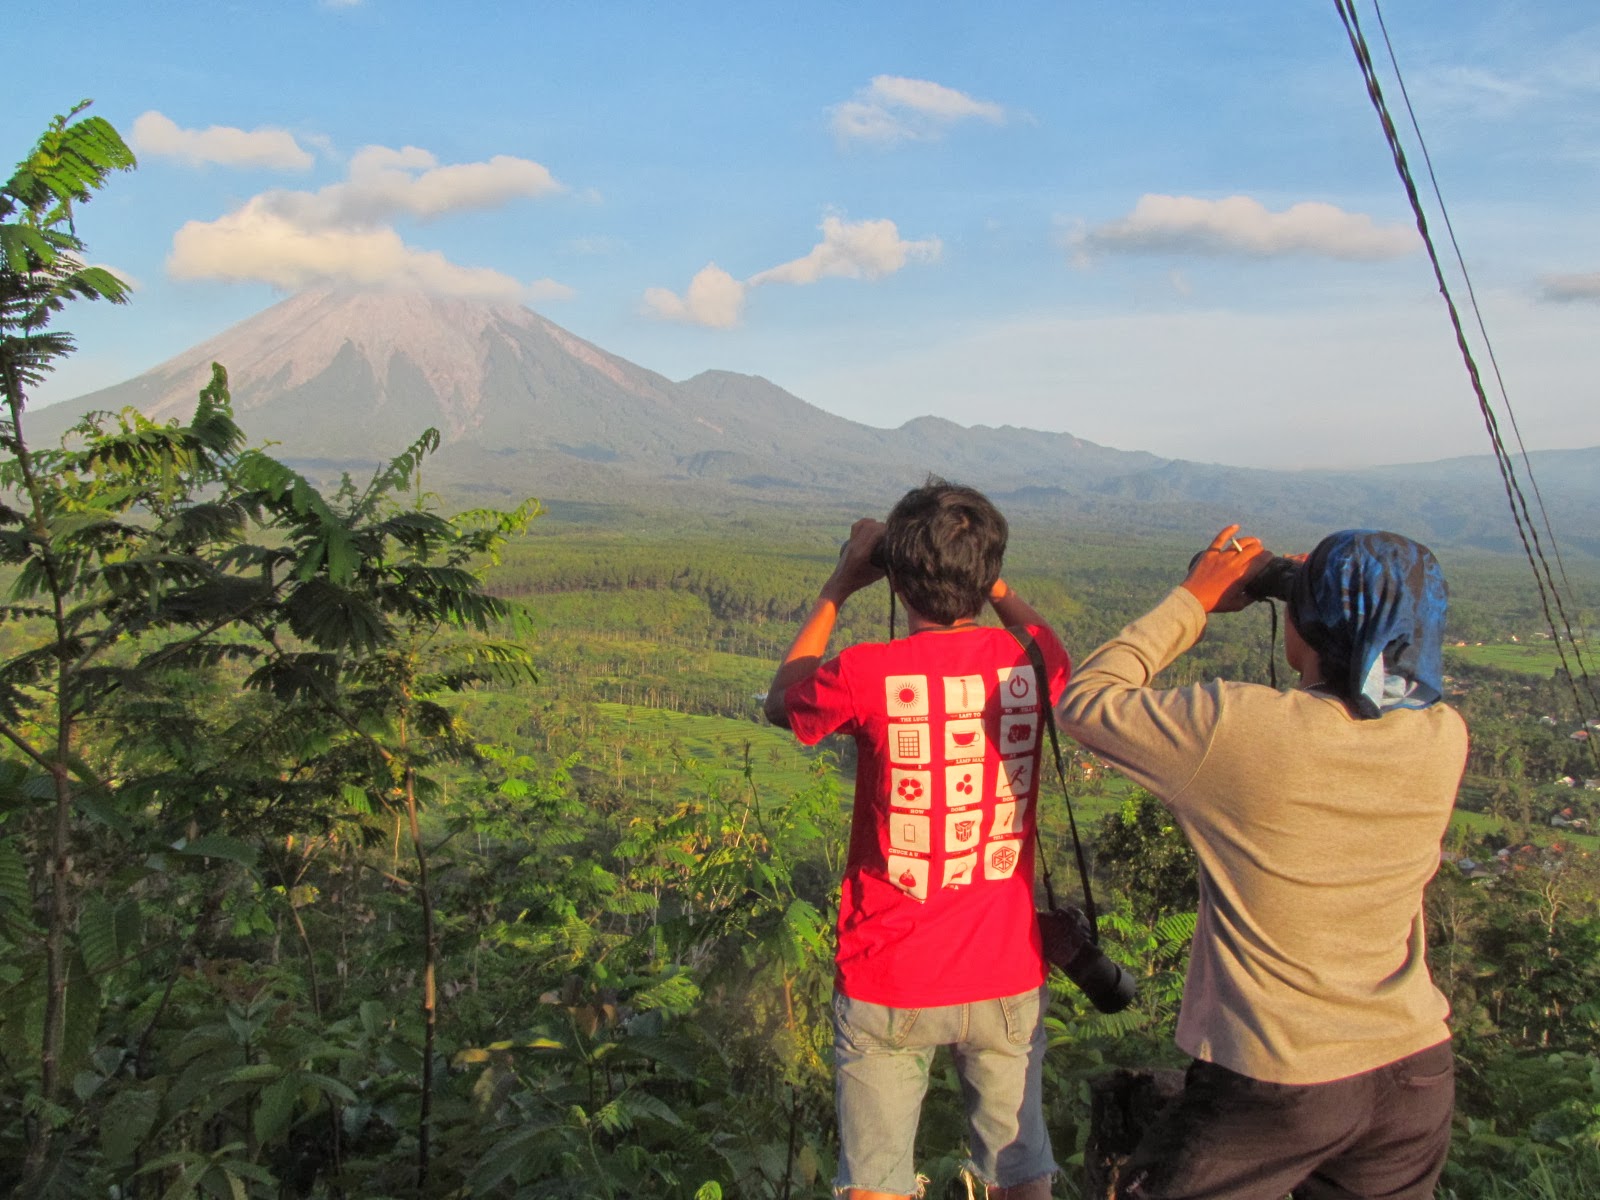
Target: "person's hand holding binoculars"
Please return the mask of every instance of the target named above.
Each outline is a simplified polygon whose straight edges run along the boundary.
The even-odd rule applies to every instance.
[[[1202,552],[1192,560],[1189,572],[1182,584],[1208,612],[1239,612],[1256,598],[1245,591],[1245,583],[1263,568],[1272,557],[1257,537],[1237,537],[1240,526],[1235,524],[1223,529]]]

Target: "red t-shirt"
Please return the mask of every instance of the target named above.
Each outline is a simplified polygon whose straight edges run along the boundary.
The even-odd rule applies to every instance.
[[[896,641],[852,646],[785,693],[793,733],[808,746],[833,733],[850,734],[858,745],[855,804],[839,919],[836,964],[838,987],[852,998],[895,1007],[928,1007],[1015,995],[1042,983],[1047,972],[1041,956],[1033,894],[1035,813],[1044,715],[1035,674],[1017,640],[1003,628],[971,626],[955,631],[928,630]],[[1044,656],[1052,702],[1065,686],[1071,665],[1056,636],[1046,627],[1028,627]]]

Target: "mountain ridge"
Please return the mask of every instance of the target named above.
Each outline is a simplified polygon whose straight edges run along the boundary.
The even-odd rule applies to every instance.
[[[527,308],[407,293],[307,291],[291,297],[125,382],[26,415],[30,438],[58,438],[84,411],[132,406],[156,419],[185,419],[215,360],[227,366],[236,412],[249,437],[276,443],[280,456],[321,479],[364,470],[400,451],[426,427],[439,428],[442,446],[426,468],[432,490],[479,503],[528,495],[575,501],[726,505],[731,503],[857,505],[873,511],[931,472],[978,486],[1021,512],[1045,519],[1148,524],[1197,531],[1240,516],[1296,536],[1336,523],[1395,525],[1424,538],[1501,550],[1515,548],[1499,477],[1489,455],[1356,470],[1277,471],[1208,464],[1101,446],[1073,435],[920,417],[888,430],[825,411],[764,378],[712,368],[678,383],[594,345]],[[1600,448],[1535,453],[1553,469],[1540,486],[1553,520],[1586,528],[1600,498]],[[1582,553],[1600,555],[1600,537],[1575,537]]]

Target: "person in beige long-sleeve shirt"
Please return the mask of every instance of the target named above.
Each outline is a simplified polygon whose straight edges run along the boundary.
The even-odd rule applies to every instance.
[[[1427,548],[1393,534],[1349,530],[1326,539],[1298,568],[1286,606],[1286,654],[1302,680],[1291,692],[1227,680],[1167,690],[1151,687],[1153,677],[1201,638],[1210,612],[1231,611],[1249,603],[1242,588],[1269,556],[1231,526],[1199,557],[1183,585],[1082,662],[1057,711],[1060,728],[1156,794],[1173,813],[1199,860],[1199,917],[1176,1035],[1193,1060],[1183,1097],[1146,1138],[1125,1169],[1118,1196],[1278,1200],[1292,1188],[1297,1197],[1430,1197],[1447,1151],[1454,1088],[1446,1000],[1430,980],[1425,957],[1422,904],[1465,763],[1468,735],[1459,714],[1439,701],[1439,647],[1444,611],[1444,582]]]

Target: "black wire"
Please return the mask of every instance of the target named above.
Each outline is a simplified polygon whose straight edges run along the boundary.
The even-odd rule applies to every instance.
[[[1580,676],[1591,700],[1600,705],[1565,610],[1516,475],[1515,466],[1507,452],[1466,335],[1456,303],[1447,284],[1410,169],[1395,126],[1382,93],[1353,0],[1334,0],[1390,149],[1394,164],[1407,194],[1441,294],[1489,436],[1519,539],[1534,575],[1544,615],[1581,718],[1586,706],[1578,685]],[[1552,600],[1561,615],[1578,669],[1569,663],[1551,606]],[[1590,740],[1590,751],[1600,759],[1600,749]]]
[[[1373,0],[1373,6],[1395,78],[1426,169],[1432,191],[1439,208],[1441,216],[1496,383],[1497,390],[1511,424],[1528,477],[1563,583],[1570,592],[1571,587],[1551,522],[1543,500],[1498,361],[1478,303],[1474,286],[1457,239],[1444,197],[1397,59],[1378,0]]]
[[[1371,0],[1384,41],[1393,73],[1409,118],[1462,280],[1507,418],[1510,422],[1524,466],[1563,586],[1569,594],[1573,591],[1548,511],[1544,503],[1497,358],[1478,303],[1474,286],[1454,231],[1451,219],[1397,59],[1378,0]],[[1589,675],[1578,640],[1567,622],[1566,631],[1585,683],[1589,687]],[[1562,618],[1566,623],[1566,613],[1562,611]],[[1557,591],[1558,609],[1560,597]]]

